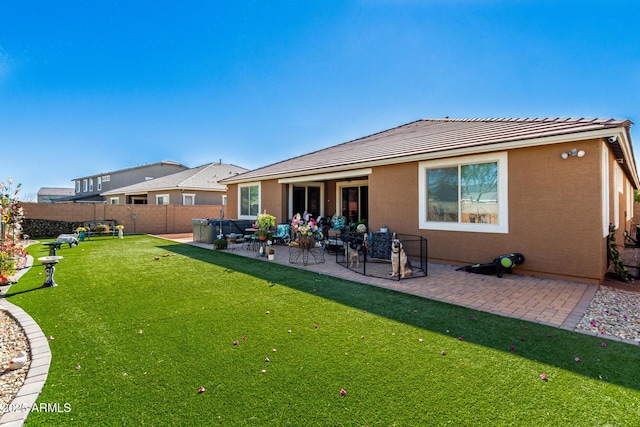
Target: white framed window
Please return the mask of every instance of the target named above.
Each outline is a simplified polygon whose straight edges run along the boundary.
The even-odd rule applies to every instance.
[[[75,192],[78,193],[79,193],[81,188],[81,184],[79,180],[75,181]]]
[[[169,196],[168,194],[165,194],[161,195],[156,195],[156,204],[159,205],[168,205],[169,203]]]
[[[92,192],[93,192],[94,185],[94,181],[93,179],[89,179],[89,191]]]
[[[195,194],[191,194],[183,193],[182,196],[182,204],[185,205],[195,205]]]
[[[88,181],[87,179],[83,179],[83,192],[87,192],[88,190]]]
[[[97,177],[97,190],[100,191],[102,190],[102,177]]]
[[[226,206],[227,204],[227,195],[222,195],[222,205]]]
[[[418,170],[419,202],[419,229],[456,231],[496,233],[508,233],[508,157],[506,152],[420,162]]]
[[[240,184],[238,188],[239,195],[238,200],[238,205],[239,219],[256,219],[258,214],[261,212],[260,207],[260,183],[250,183],[246,184]]]
[[[115,205],[120,204],[120,198],[118,197],[112,197],[108,200],[110,200],[110,204],[114,204]]]

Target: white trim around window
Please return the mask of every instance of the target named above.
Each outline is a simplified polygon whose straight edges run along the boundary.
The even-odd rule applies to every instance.
[[[110,197],[110,204],[115,205],[120,204],[120,197]]]
[[[362,204],[360,198],[361,192],[359,187],[364,187],[368,186],[368,179],[364,179],[362,180],[344,181],[340,181],[336,182],[336,190],[335,194],[336,206],[336,210],[335,215],[342,216],[343,209],[342,202],[342,189],[345,187],[358,187],[358,215],[360,218],[362,214],[360,210],[362,208]]]
[[[169,203],[169,194],[157,194],[155,197],[156,201],[156,205],[168,205]]]
[[[182,193],[182,204],[185,205],[195,205],[195,200],[196,194],[192,193]]]
[[[238,184],[238,219],[244,219],[253,220],[257,219],[257,215],[261,212],[261,182],[253,182],[251,183]],[[249,204],[243,211],[242,201],[243,197],[242,196],[243,191],[248,192]],[[253,189],[255,199],[253,205],[251,202],[252,187]]]
[[[508,156],[506,152],[494,153],[419,162],[418,170],[419,229],[434,230],[508,234],[509,230],[508,205]],[[457,221],[428,221],[427,171],[433,169],[488,163],[497,162],[497,223],[476,223]]]

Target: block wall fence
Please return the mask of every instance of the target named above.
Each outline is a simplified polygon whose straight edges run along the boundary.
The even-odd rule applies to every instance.
[[[192,219],[209,218],[219,218],[223,205],[197,205],[193,206],[171,205],[146,205],[78,204],[35,203],[22,202],[25,218],[34,219],[59,220],[59,221],[76,222],[106,220],[112,219],[125,226],[125,232],[130,233],[169,234],[193,232]],[[634,225],[640,225],[640,203],[634,203],[633,221]],[[136,217],[135,224],[132,217],[135,213]]]
[[[196,205],[192,206],[172,205],[155,205],[123,204],[119,205],[109,204],[69,204],[47,203],[22,203],[25,218],[77,222],[108,220],[114,220],[119,224],[124,225],[125,233],[162,234],[188,233],[193,231],[192,219],[219,218],[222,205]]]

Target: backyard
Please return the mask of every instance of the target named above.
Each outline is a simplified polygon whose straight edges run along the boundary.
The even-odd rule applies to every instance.
[[[637,425],[640,414],[640,347],[490,314],[221,251],[209,250],[143,235],[122,238],[100,237],[60,251],[63,258],[56,268],[55,288],[42,288],[44,269],[38,263],[9,290],[7,300],[27,310],[49,338],[53,362],[38,402],[66,404],[70,410],[57,413],[33,412],[27,417],[26,426],[79,425],[283,425],[354,426],[421,425],[494,426],[535,425],[610,426]],[[43,245],[32,245],[28,251],[37,259],[48,251]]]

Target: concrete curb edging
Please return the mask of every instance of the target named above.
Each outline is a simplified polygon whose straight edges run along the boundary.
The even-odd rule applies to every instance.
[[[29,345],[30,364],[23,384],[10,405],[13,410],[0,415],[0,427],[22,427],[32,407],[35,403],[47,379],[52,356],[47,338],[37,323],[21,308],[2,298],[0,307],[6,310],[17,322],[23,330],[27,338]],[[33,258],[29,255],[26,267],[18,273],[18,277],[27,272],[33,264]]]
[[[19,307],[3,299],[2,305],[18,322],[23,329],[27,337],[30,348],[30,356],[31,362],[24,383],[10,404],[15,410],[3,414],[0,418],[0,427],[17,427],[22,426],[28,415],[32,406],[36,401],[46,381],[51,361],[51,354],[48,341],[43,332],[36,322],[23,310]]]

